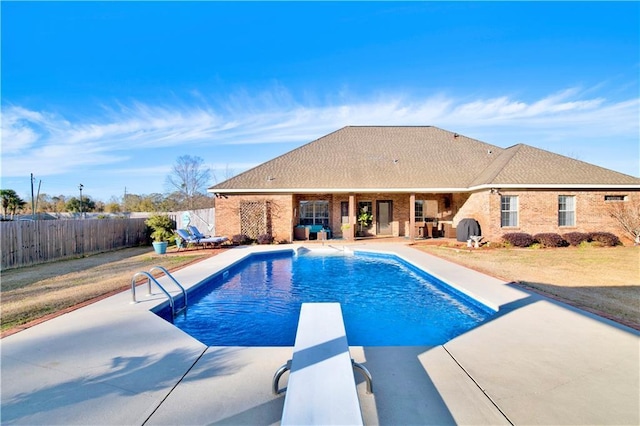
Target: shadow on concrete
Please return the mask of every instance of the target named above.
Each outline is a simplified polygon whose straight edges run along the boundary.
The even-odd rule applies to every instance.
[[[366,362],[363,363],[372,375],[375,401],[375,414],[371,413],[363,406],[363,411],[365,423],[374,423],[382,425],[417,424],[423,425],[430,424],[438,425],[457,424],[433,382],[418,357],[431,348],[427,347],[364,347]],[[358,373],[356,377],[357,383],[365,381]],[[370,418],[377,414],[377,419]]]
[[[2,423],[21,422],[37,414],[39,418],[49,411],[58,411],[63,407],[78,406],[86,410],[87,402],[113,396],[121,396],[130,397],[136,395],[157,392],[169,394],[176,383],[188,370],[189,364],[184,361],[192,358],[191,365],[197,361],[198,357],[192,350],[178,349],[170,352],[158,358],[151,356],[119,357],[112,358],[110,365],[104,372],[94,375],[86,374],[66,380],[55,380],[66,373],[56,373],[54,380],[44,377],[52,372],[47,368],[34,366],[32,370],[36,375],[38,368],[42,370],[43,386],[29,393],[16,394],[2,401]],[[197,376],[191,376],[190,380],[204,380],[213,376],[233,374],[236,369],[221,359],[228,358],[223,350],[216,356],[220,361],[198,372]],[[47,381],[56,383],[50,386],[45,385]]]
[[[508,285],[528,293],[543,296],[577,311],[581,310],[634,329],[640,332],[640,286],[633,286],[571,287],[572,296],[578,300],[570,300],[562,296],[568,288],[547,283],[531,282],[525,282],[517,283],[513,282]],[[615,313],[607,313],[606,311]]]
[[[284,397],[280,397],[256,406],[254,406],[240,413],[209,424],[211,425],[269,425],[279,423],[282,414],[284,402]],[[256,419],[260,419],[260,423],[256,423]]]
[[[497,320],[513,312],[535,303],[545,301],[561,308],[590,318],[618,329],[629,332],[636,335],[640,335],[640,311],[636,311],[636,316],[627,321],[623,321],[618,318],[610,318],[601,312],[585,307],[577,307],[575,302],[565,300],[555,296],[554,289],[560,289],[563,287],[540,283],[529,283],[525,285],[515,282],[511,282],[506,285],[517,290],[527,295],[524,297],[501,305],[496,313],[488,318],[450,340]],[[624,292],[629,298],[626,303],[640,305],[640,288],[636,287],[627,288],[625,287]],[[585,287],[585,291],[591,289]],[[628,309],[630,313],[634,309]],[[533,285],[538,288],[532,288]]]

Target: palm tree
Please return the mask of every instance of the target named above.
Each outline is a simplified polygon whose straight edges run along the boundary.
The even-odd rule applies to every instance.
[[[12,218],[15,214],[18,209],[23,207],[27,203],[21,199],[15,191],[10,189],[6,190],[2,189],[4,190],[0,190],[0,198],[2,199],[3,217],[6,220],[8,211],[10,211]]]

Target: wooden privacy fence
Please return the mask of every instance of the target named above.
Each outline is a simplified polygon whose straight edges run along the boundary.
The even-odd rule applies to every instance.
[[[70,258],[149,243],[146,233],[145,218],[138,219],[65,220],[18,221],[6,222],[0,222],[1,260],[1,270],[48,262],[59,259]]]
[[[201,209],[186,211],[173,212],[168,214],[176,221],[177,229],[183,229],[190,225],[195,225],[202,233],[213,235],[215,232],[215,208],[211,208],[207,209]]]

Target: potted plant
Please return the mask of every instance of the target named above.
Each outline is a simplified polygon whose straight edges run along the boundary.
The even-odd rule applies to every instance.
[[[357,221],[359,225],[359,235],[363,237],[364,231],[363,233],[363,228],[366,228],[370,226],[372,222],[373,218],[372,214],[368,212],[368,208],[364,207],[360,210],[358,217],[357,215]]]
[[[348,223],[344,223],[341,225],[342,237],[342,238],[349,239],[352,237],[351,232],[351,225]]]
[[[152,229],[151,236],[153,240],[153,246],[156,253],[161,254],[165,254],[168,245],[168,241],[173,237],[173,222],[169,216],[165,214],[156,214],[149,217],[145,222],[146,225]]]

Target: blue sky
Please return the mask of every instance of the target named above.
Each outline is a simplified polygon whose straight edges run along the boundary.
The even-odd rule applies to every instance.
[[[2,189],[14,189],[26,200],[30,193],[30,172],[41,185],[42,194],[76,196],[79,182],[84,185],[84,194],[103,201],[128,194],[166,193],[165,179],[179,155],[200,156],[213,171],[218,182],[347,125],[433,125],[503,147],[523,143],[639,177],[640,4],[636,2],[354,2],[278,2],[1,2]]]

